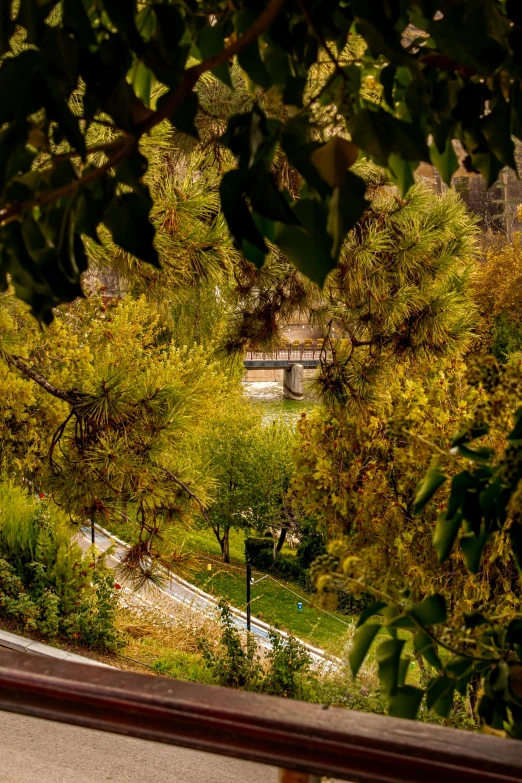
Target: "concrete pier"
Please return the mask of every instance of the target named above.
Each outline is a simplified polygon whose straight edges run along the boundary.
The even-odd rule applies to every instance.
[[[303,400],[303,393],[304,369],[302,364],[293,364],[288,367],[284,368],[283,383],[283,396],[288,399],[297,400]]]

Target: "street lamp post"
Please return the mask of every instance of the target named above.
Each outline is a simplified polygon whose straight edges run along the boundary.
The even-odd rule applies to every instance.
[[[253,580],[251,567],[249,562],[247,560],[246,565],[246,615],[247,631],[250,632],[251,628],[251,586],[252,586],[269,577],[268,573],[257,580]]]
[[[249,562],[247,560],[246,567],[246,607],[247,627],[247,631],[250,632],[251,628],[251,608],[250,604],[251,596],[251,586],[252,580],[251,567]]]

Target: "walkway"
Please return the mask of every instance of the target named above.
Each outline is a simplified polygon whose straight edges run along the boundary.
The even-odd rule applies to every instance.
[[[1,761],[1,782],[5,783],[142,783],[147,780],[156,783],[277,783],[277,772],[274,768],[171,746],[18,715],[0,711]]]

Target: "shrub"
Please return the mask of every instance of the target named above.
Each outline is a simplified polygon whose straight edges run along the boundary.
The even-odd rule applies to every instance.
[[[199,643],[199,648],[214,681],[223,686],[267,693],[292,698],[299,698],[301,691],[300,676],[309,670],[311,662],[310,657],[301,643],[292,636],[284,637],[274,630],[269,630],[270,649],[262,661],[255,636],[248,632],[245,639],[235,623],[229,607],[223,599],[218,604],[220,615],[221,635],[216,644],[211,644],[208,638],[203,638]],[[163,666],[162,671],[168,671],[168,667]]]
[[[5,483],[0,485],[0,613],[19,622],[24,629],[38,632],[47,637],[63,636],[92,647],[113,648],[118,646],[119,638],[115,628],[117,597],[112,574],[99,560],[95,569],[90,556],[84,556],[79,546],[71,540],[67,527],[56,511],[52,513],[44,498],[39,503],[25,495],[21,489]]]
[[[226,602],[220,600],[218,607],[220,612],[221,634],[218,645],[220,650],[217,655],[215,649],[206,638],[201,640],[199,647],[206,663],[217,683],[226,687],[243,688],[256,691],[261,672],[261,665],[255,638],[252,634],[247,634],[246,644],[242,643],[241,635],[234,623],[234,618]]]
[[[275,576],[284,579],[297,582],[303,584],[306,578],[306,574],[299,563],[296,558],[288,556],[278,553],[276,559],[273,558],[273,539],[268,537],[262,538],[249,537],[245,539],[245,557],[252,567],[259,569],[261,571],[269,572]]]
[[[291,698],[298,698],[301,694],[299,675],[304,674],[311,668],[311,658],[301,643],[292,636],[284,637],[270,629],[269,636],[271,647],[267,655],[267,662],[268,666],[261,684],[261,690],[266,693]]]

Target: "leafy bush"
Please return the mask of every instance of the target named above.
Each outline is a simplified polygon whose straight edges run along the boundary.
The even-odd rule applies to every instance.
[[[94,565],[89,556],[84,556],[79,546],[72,541],[66,526],[56,513],[51,513],[48,503],[42,498],[38,503],[25,495],[21,489],[5,483],[0,485],[0,614],[18,621],[27,631],[36,631],[49,638],[60,636],[78,641],[91,647],[112,648],[119,646],[119,638],[114,626],[117,601],[117,595],[112,574],[100,560]]]
[[[226,602],[222,600],[218,603],[222,631],[219,643],[219,654],[217,655],[214,649],[206,638],[202,639],[199,646],[208,667],[212,673],[217,683],[226,687],[243,688],[250,690],[257,690],[261,669],[260,660],[255,639],[252,634],[247,634],[246,644],[243,645],[239,631],[235,625],[233,616]]]
[[[198,644],[207,666],[216,682],[220,685],[267,693],[292,698],[300,698],[302,690],[301,676],[309,670],[311,662],[310,657],[301,643],[292,636],[284,637],[271,629],[269,633],[271,647],[264,660],[262,660],[255,636],[248,632],[244,641],[226,602],[221,600],[218,605],[220,613],[221,635],[216,645],[212,645],[206,637]]]
[[[269,636],[271,647],[267,655],[267,669],[262,682],[262,692],[284,697],[295,698],[300,696],[300,683],[298,675],[303,674],[310,669],[311,659],[305,648],[293,636],[285,637],[270,629]]]

